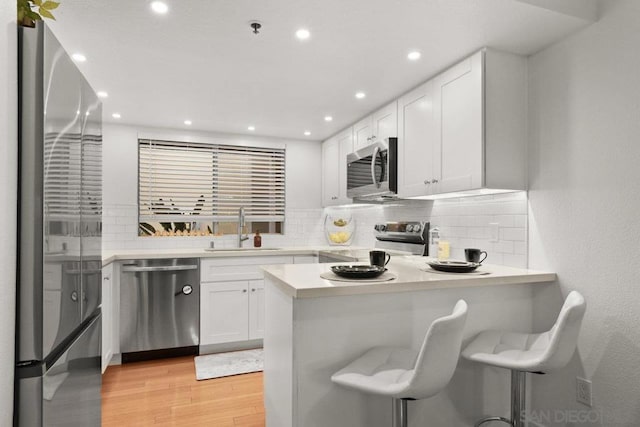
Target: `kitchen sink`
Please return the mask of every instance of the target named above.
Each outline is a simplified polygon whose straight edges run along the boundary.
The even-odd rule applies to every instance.
[[[282,248],[205,248],[204,250],[208,252],[232,252],[253,251],[269,251],[282,250]]]

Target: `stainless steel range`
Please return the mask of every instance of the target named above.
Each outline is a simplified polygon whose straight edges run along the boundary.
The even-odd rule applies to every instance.
[[[409,252],[415,255],[429,256],[428,234],[430,226],[429,222],[419,221],[402,221],[398,222],[387,222],[374,225],[376,241],[376,248]]]

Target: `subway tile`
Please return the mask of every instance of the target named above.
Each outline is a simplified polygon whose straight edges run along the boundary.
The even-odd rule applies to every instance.
[[[484,227],[469,227],[468,230],[468,237],[476,239],[488,239],[489,237],[489,232],[488,228]]]
[[[517,227],[523,227],[521,228],[527,227],[527,215],[515,215],[514,218],[514,226]]]
[[[505,240],[498,242],[494,243],[494,251],[497,252],[508,254],[513,254],[514,252],[514,242]]]
[[[523,255],[527,255],[527,242],[514,242],[514,254]]]
[[[494,221],[492,222],[497,222],[500,226],[501,227],[516,227],[515,222],[516,215],[495,215],[494,217]]]
[[[527,261],[526,256],[522,255],[510,254],[503,254],[503,258],[502,263],[507,266],[518,268],[527,268]]]
[[[500,227],[500,240],[521,241],[526,241],[526,234],[525,229],[521,228],[504,228]]]

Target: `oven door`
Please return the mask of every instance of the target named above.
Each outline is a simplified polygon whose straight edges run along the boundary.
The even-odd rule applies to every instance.
[[[386,195],[391,193],[389,185],[389,146],[384,143],[375,143],[369,146],[348,155],[347,158],[347,194],[348,198]]]

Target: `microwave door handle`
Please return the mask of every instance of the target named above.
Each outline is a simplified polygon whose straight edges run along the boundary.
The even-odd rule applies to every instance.
[[[376,160],[378,156],[379,151],[380,151],[379,147],[375,147],[372,157],[371,164],[371,175],[373,182],[373,184],[377,187],[381,186],[377,179],[375,172]]]
[[[378,182],[382,183],[386,174],[387,164],[385,160],[384,153],[381,149],[378,154],[380,158],[381,169],[380,176]]]

